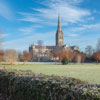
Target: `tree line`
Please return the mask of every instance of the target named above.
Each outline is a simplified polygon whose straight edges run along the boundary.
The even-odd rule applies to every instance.
[[[28,61],[30,61],[31,57],[30,53],[27,51],[23,51],[22,53],[15,51],[17,50],[12,49],[8,49],[6,50],[0,50],[0,62],[6,62],[8,64],[16,64],[18,62],[23,62],[24,64]]]
[[[100,40],[99,38],[96,46],[96,49],[95,49],[90,45],[85,48],[86,58],[86,62],[94,62],[99,63],[100,61]]]
[[[69,50],[71,49],[67,50],[54,50],[52,53],[53,60],[56,62],[58,61],[64,63],[64,61],[67,63],[85,63],[83,62],[90,63],[95,63],[93,62],[98,63],[100,62],[100,38],[98,41],[96,50],[94,50],[92,46],[88,46],[85,48],[85,52],[74,50]],[[12,64],[16,64],[18,62],[23,62],[24,64],[28,61],[32,62],[31,61],[32,56],[28,51],[24,51],[21,53],[22,52],[17,52],[17,51],[13,49],[3,50],[1,48],[0,53],[0,62],[6,62]],[[51,53],[50,54],[51,56]]]
[[[54,50],[52,53],[53,60],[57,62],[57,61],[62,62],[65,60],[67,63],[84,63],[84,62],[88,63],[88,62],[92,63],[94,62],[99,63],[100,61],[100,40],[99,38],[97,46],[97,50],[93,50],[92,46],[87,46],[85,52],[85,53],[81,51],[73,50],[61,50],[63,51],[59,50]],[[0,50],[0,62],[6,62],[12,64],[14,64],[18,62],[23,62],[24,64],[28,61],[31,61],[32,55],[27,51],[23,51],[22,53],[15,51],[17,50],[11,49],[7,49],[9,50]],[[51,53],[50,54],[51,56]]]
[[[85,52],[74,50],[67,50],[59,51],[61,50],[56,50],[53,52],[53,56],[55,61],[59,61],[63,63],[64,60],[66,63],[99,63],[100,61],[100,39],[98,39],[98,43],[97,44],[96,49],[93,49],[93,47],[89,45],[90,46],[86,46],[85,51]]]

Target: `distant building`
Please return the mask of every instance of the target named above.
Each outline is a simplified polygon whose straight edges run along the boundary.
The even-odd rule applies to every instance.
[[[75,46],[64,45],[64,41],[63,32],[61,26],[60,20],[60,16],[58,16],[58,25],[56,35],[56,45],[54,46],[50,46],[38,45],[32,44],[29,48],[29,52],[31,53],[31,57],[32,61],[49,61],[50,59],[50,62],[53,58],[53,55],[52,54],[54,50],[79,50],[79,47]]]

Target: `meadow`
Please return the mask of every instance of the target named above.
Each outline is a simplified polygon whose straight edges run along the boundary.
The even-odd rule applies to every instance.
[[[92,84],[96,83],[99,84],[100,84],[100,64],[78,64],[60,65],[44,64],[33,64],[29,65],[1,65],[2,68],[2,66],[8,69],[12,69],[23,70],[31,70],[33,72],[38,73],[42,73],[48,75],[56,75],[60,76],[71,77],[83,80],[84,81],[86,81]]]

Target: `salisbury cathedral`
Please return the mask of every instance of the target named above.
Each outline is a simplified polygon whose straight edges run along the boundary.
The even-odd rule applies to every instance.
[[[76,46],[74,46],[64,45],[64,41],[63,32],[61,27],[60,16],[58,16],[58,25],[56,35],[56,41],[55,46],[50,46],[38,45],[32,44],[29,48],[29,52],[31,53],[31,57],[32,61],[38,61],[39,58],[39,61],[52,61],[53,57],[53,51],[62,50],[78,50],[80,49]]]

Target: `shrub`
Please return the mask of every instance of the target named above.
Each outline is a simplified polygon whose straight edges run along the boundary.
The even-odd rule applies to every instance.
[[[62,77],[58,76],[49,76],[41,74],[36,74],[29,71],[25,71],[7,70],[1,70],[0,73],[0,94],[1,94],[6,98],[8,98],[8,100],[100,100],[100,85],[89,85],[88,83],[81,81],[77,79],[71,78]]]
[[[65,57],[64,57],[61,62],[62,62],[63,65],[65,65],[69,63],[69,60]]]

